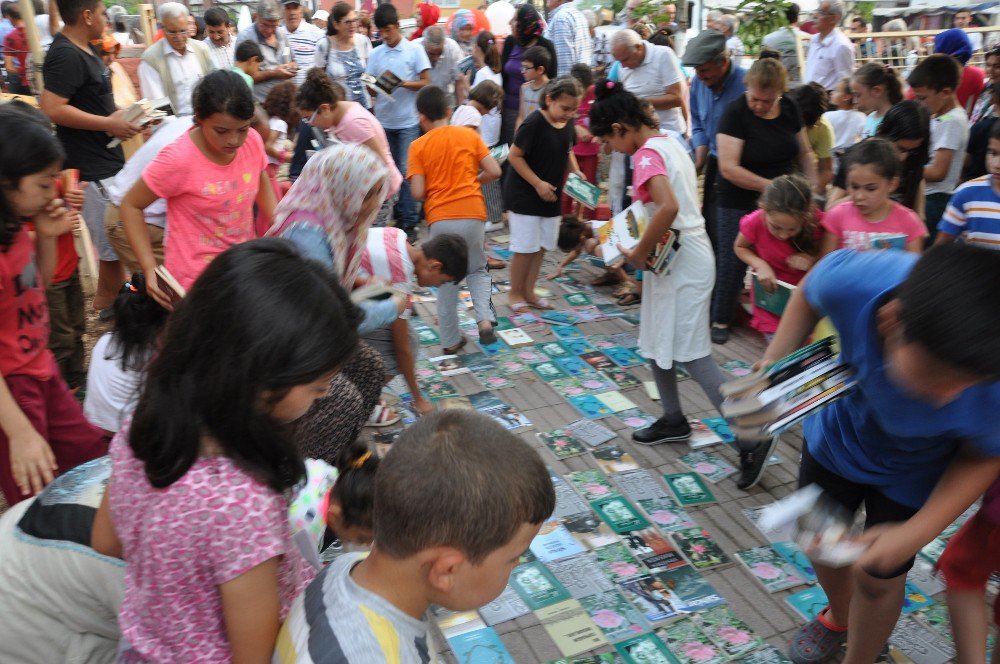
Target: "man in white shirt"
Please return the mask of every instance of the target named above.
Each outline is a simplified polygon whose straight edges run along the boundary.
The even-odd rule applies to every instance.
[[[206,26],[207,36],[204,41],[209,50],[209,54],[216,69],[225,70],[231,69],[234,65],[235,42],[230,29],[232,24],[230,17],[222,7],[210,7],[203,16]]]
[[[549,23],[544,33],[545,37],[554,43],[558,68],[556,76],[568,76],[573,65],[577,63],[589,64],[593,56],[593,44],[587,20],[581,12],[568,0],[547,0],[548,15]]]
[[[960,10],[953,16],[953,26],[964,30],[968,28],[973,27],[972,22],[972,14],[970,10]],[[983,46],[983,33],[977,33],[965,32],[972,45],[974,53],[982,50]]]
[[[442,89],[448,97],[450,105],[462,105],[466,99],[468,87],[468,81],[458,68],[458,63],[465,57],[458,43],[446,36],[442,27],[434,25],[424,29],[423,36],[415,41],[424,48],[431,65],[430,76],[431,84]]]
[[[790,86],[799,84],[806,60],[806,44],[811,36],[798,28],[800,8],[797,4],[792,3],[784,10],[788,25],[766,35],[761,42],[762,48],[768,48],[776,51],[780,54],[788,72]]]
[[[811,38],[803,83],[816,82],[829,91],[833,91],[841,80],[852,75],[855,68],[855,54],[853,44],[839,28],[843,15],[843,7],[838,0],[823,0],[814,15],[818,32]]]
[[[294,60],[299,66],[295,76],[292,80],[297,86],[302,84],[309,69],[314,66],[315,55],[318,41],[324,38],[324,34],[320,29],[303,19],[303,6],[296,0],[284,0],[283,8],[284,29]]]
[[[191,93],[202,77],[213,69],[207,45],[189,38],[187,25],[188,11],[184,5],[177,2],[168,2],[158,8],[158,18],[164,33],[164,38],[146,49],[138,69],[138,76],[143,97],[151,100],[168,97],[176,115],[192,115]]]
[[[619,79],[626,90],[652,103],[661,121],[661,129],[674,131],[683,135],[686,131],[685,119],[686,114],[687,96],[678,60],[671,48],[644,42],[638,34],[631,30],[620,30],[610,37],[611,54],[621,65]]]
[[[745,48],[741,39],[734,33],[738,25],[738,20],[734,15],[726,14],[722,14],[715,23],[726,38],[726,47],[731,57],[739,59],[745,54]]]

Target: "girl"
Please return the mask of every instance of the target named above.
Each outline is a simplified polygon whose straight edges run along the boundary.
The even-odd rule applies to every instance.
[[[830,102],[834,109],[826,112],[823,117],[827,119],[834,129],[835,141],[833,150],[834,170],[836,170],[840,155],[849,147],[859,140],[866,118],[864,114],[855,109],[854,95],[850,78],[844,78],[838,84],[830,97]]]
[[[891,67],[880,63],[869,62],[858,69],[853,75],[851,87],[858,110],[868,114],[862,129],[862,139],[874,136],[889,107],[903,100],[902,83]]]
[[[158,337],[166,321],[168,312],[149,296],[146,290],[146,282],[143,273],[135,273],[119,292],[114,304],[114,329],[100,337],[93,349],[88,374],[88,388],[83,410],[90,422],[101,428],[110,436],[117,432],[134,407],[146,367],[155,350]]]
[[[320,266],[302,259],[289,243],[270,239],[244,243],[222,253],[210,264],[175,311],[162,346],[151,364],[132,422],[121,429],[111,445],[111,480],[94,520],[92,540],[96,552],[125,558],[125,594],[118,617],[123,637],[122,661],[246,661],[272,650],[280,623],[294,598],[314,576],[290,539],[287,492],[303,478],[305,466],[287,425],[304,415],[316,399],[328,393],[332,378],[357,347],[356,325],[359,314],[334,276]]]
[[[266,170],[267,163],[263,141],[250,127],[254,118],[254,105],[250,90],[238,75],[230,71],[217,70],[206,75],[195,88],[192,100],[196,126],[165,149],[146,167],[141,178],[123,199],[119,212],[127,238],[146,277],[148,293],[165,308],[172,310],[170,298],[154,276],[156,263],[142,211],[161,197],[167,204],[167,223],[170,230],[165,239],[165,266],[183,288],[188,289],[209,262],[227,248],[255,237],[254,203],[265,220],[271,219],[275,205],[275,197]]]
[[[536,296],[534,290],[545,252],[556,249],[560,222],[560,193],[568,168],[584,178],[571,151],[575,138],[573,120],[583,92],[573,77],[562,77],[552,82],[544,91],[541,109],[528,116],[517,132],[508,159],[511,167],[503,186],[504,205],[509,212],[508,218],[511,234],[510,248],[513,254],[510,266],[511,289],[507,299],[515,313],[521,313],[528,308],[553,309],[552,305],[544,298]]]
[[[488,31],[481,31],[476,37],[472,50],[472,56],[477,69],[472,82],[473,87],[485,80],[489,80],[501,86],[503,85],[499,50],[496,46],[494,35]]]
[[[572,151],[580,169],[591,183],[597,183],[600,146],[589,132],[589,111],[593,104],[595,99],[592,71],[589,64],[575,63],[571,69],[571,75],[578,81],[585,92],[581,102],[575,123],[576,141]],[[580,216],[585,220],[590,220],[594,218],[594,210],[578,204],[566,194],[562,194],[562,215],[571,215],[576,207],[580,207]],[[604,284],[618,283],[614,281],[605,281]]]
[[[333,6],[327,25],[327,38],[319,41],[316,47],[314,66],[325,70],[333,81],[339,83],[345,92],[347,100],[361,104],[365,109],[371,109],[372,101],[361,79],[373,46],[368,37],[358,31],[359,21],[353,5],[346,2],[338,2]]]
[[[273,177],[277,177],[278,167],[288,159],[289,155],[285,142],[289,140],[294,140],[294,131],[298,124],[299,114],[294,102],[296,95],[296,85],[289,80],[279,84],[270,90],[262,105],[268,117],[268,124],[269,135],[265,141],[265,148],[268,155],[268,173]]]
[[[9,506],[39,492],[61,470],[65,470],[106,453],[107,445],[102,432],[88,423],[79,405],[60,376],[52,353],[48,348],[49,325],[44,291],[55,269],[57,238],[73,229],[79,222],[79,215],[54,196],[56,179],[65,156],[46,119],[38,112],[20,104],[10,103],[0,108],[0,174],[0,338],[0,487]],[[33,236],[24,225],[29,220],[34,226]]]
[[[881,248],[886,235],[903,236],[906,250],[920,254],[927,231],[925,225],[913,211],[893,201],[890,197],[899,184],[901,165],[896,149],[886,140],[875,138],[863,142],[851,150],[847,158],[847,182],[850,199],[829,211],[821,223],[825,231],[821,246],[821,256],[840,248],[848,248],[863,251]]]
[[[822,233],[819,224],[823,214],[814,206],[809,185],[800,175],[787,175],[774,179],[763,192],[760,201],[760,209],[744,217],[741,221],[735,244],[735,254],[754,271],[765,290],[772,293],[777,287],[777,279],[796,286],[817,259]],[[780,317],[755,305],[751,326],[761,332],[769,343],[777,329]]]

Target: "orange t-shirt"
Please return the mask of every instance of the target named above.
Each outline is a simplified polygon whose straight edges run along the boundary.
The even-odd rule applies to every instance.
[[[426,192],[424,205],[425,217],[428,223],[449,219],[479,219],[486,221],[487,213],[480,185],[477,179],[480,161],[490,152],[474,128],[447,125],[434,129],[414,141],[410,145],[407,178],[422,174],[425,179]]]

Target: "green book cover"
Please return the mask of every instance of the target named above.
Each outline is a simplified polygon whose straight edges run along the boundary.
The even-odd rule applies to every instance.
[[[777,289],[772,293],[767,292],[760,282],[756,274],[753,274],[753,288],[754,302],[755,306],[781,317],[795,288],[796,287],[781,281],[777,281]]]

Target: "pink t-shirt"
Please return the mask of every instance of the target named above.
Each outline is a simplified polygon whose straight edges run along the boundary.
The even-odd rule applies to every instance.
[[[740,233],[754,246],[754,252],[774,270],[777,279],[796,286],[805,275],[805,271],[794,269],[788,266],[788,258],[794,254],[802,253],[791,241],[778,239],[768,230],[764,211],[759,209],[740,219]],[[777,329],[780,317],[770,312],[754,307],[751,324],[753,328],[765,333],[774,333]],[[815,230],[815,239],[817,248],[822,234],[821,229],[818,224]],[[821,223],[824,217],[823,212],[817,209],[815,213]]]
[[[240,468],[226,456],[200,457],[180,480],[161,490],[150,486],[142,462],[134,457],[127,441],[129,426],[125,426],[111,442],[112,477],[109,490],[109,505],[114,528],[122,544],[125,561],[125,593],[118,617],[122,633],[134,650],[147,659],[160,662],[230,662],[232,657],[223,618],[219,587],[273,557],[280,556],[278,581],[281,619],[285,618],[293,600],[315,576],[313,568],[304,560],[291,539],[287,500]]]
[[[229,247],[256,237],[253,210],[260,183],[260,176],[268,164],[263,142],[257,132],[249,131],[246,140],[230,164],[223,166],[210,161],[194,143],[189,131],[163,149],[145,169],[142,178],[153,193],[167,201],[167,221],[164,264],[185,289],[189,288],[213,258]]]
[[[838,248],[845,248],[860,251],[869,251],[874,249],[872,243],[882,234],[905,234],[907,244],[928,235],[925,225],[914,211],[894,202],[891,211],[883,220],[875,222],[865,220],[853,202],[848,201],[838,205],[828,212],[822,222],[822,227],[839,238]]]
[[[349,107],[339,124],[331,128],[332,133],[342,142],[361,144],[374,137],[380,148],[390,175],[390,194],[397,193],[404,178],[396,166],[390,151],[385,130],[372,113],[356,102],[348,102]]]

